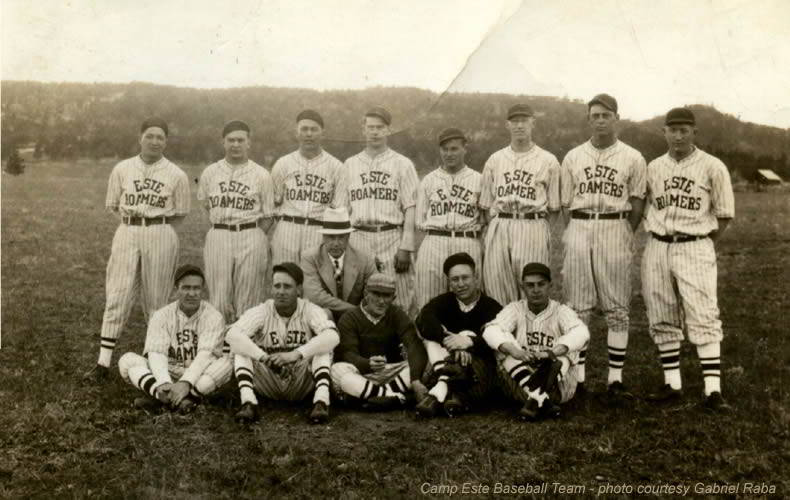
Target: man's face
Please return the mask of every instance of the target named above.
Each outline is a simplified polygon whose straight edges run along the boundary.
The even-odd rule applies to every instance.
[[[158,127],[148,127],[141,135],[139,143],[141,147],[141,154],[148,158],[160,158],[163,154],[167,141],[167,136],[164,131],[164,130]]]
[[[200,276],[192,275],[187,275],[178,282],[176,289],[176,294],[180,309],[187,311],[194,311],[198,309],[203,295],[204,285],[203,280]]]
[[[290,307],[296,304],[297,299],[301,292],[301,286],[297,285],[296,281],[287,273],[279,271],[273,274],[272,291],[272,296],[277,307]]]
[[[544,306],[548,305],[551,283],[544,276],[537,274],[532,274],[524,277],[522,281],[522,288],[530,305],[539,306]]]
[[[589,108],[588,118],[588,122],[594,135],[612,135],[615,131],[615,125],[619,119],[619,115],[613,112],[604,106],[599,104],[594,104]]]
[[[696,128],[688,124],[677,124],[664,126],[664,135],[671,153],[675,155],[683,156],[687,154],[691,151],[694,141],[696,133]]]
[[[235,161],[242,162],[247,160],[250,148],[250,142],[249,135],[246,131],[238,130],[229,133],[224,137],[223,142],[226,158],[227,159]]]
[[[372,146],[379,146],[387,144],[387,138],[390,133],[390,128],[382,118],[375,116],[366,116],[364,120],[363,129],[363,133],[367,145]]]
[[[395,298],[395,292],[385,292],[383,291],[366,289],[365,296],[366,309],[374,316],[383,316],[393,302]]]
[[[341,257],[344,253],[347,247],[350,234],[339,234],[335,235],[331,234],[324,234],[322,237],[323,243],[328,252],[332,257],[337,258]]]
[[[448,282],[450,291],[455,295],[457,299],[465,303],[470,300],[474,299],[477,295],[479,288],[478,280],[473,269],[468,264],[458,264],[449,269],[448,276]]]
[[[315,149],[321,146],[321,142],[323,133],[323,129],[319,123],[309,119],[303,119],[298,122],[296,134],[300,147],[304,149]]]
[[[452,170],[458,169],[464,165],[466,150],[465,141],[462,139],[452,139],[443,142],[440,146],[440,153],[443,165]]]
[[[511,140],[520,140],[531,139],[534,123],[534,117],[530,117],[522,115],[517,115],[507,121],[507,127],[511,136]]]

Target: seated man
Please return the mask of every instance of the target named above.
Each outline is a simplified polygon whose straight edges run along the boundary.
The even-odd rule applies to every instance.
[[[525,402],[518,415],[524,420],[535,420],[542,416],[559,416],[560,409],[554,402],[567,402],[573,397],[577,383],[576,365],[579,353],[589,340],[589,331],[572,309],[549,298],[551,286],[551,274],[549,268],[541,263],[529,263],[523,268],[521,286],[526,298],[508,304],[485,329],[483,336],[490,347],[496,350],[499,361],[500,377],[513,399]]]
[[[229,356],[221,356],[225,326],[224,317],[209,302],[202,300],[205,282],[203,272],[197,266],[183,265],[176,271],[174,283],[177,300],[154,312],[148,325],[143,356],[130,352],[123,355],[119,360],[119,370],[123,379],[144,392],[146,396],[136,398],[134,403],[136,407],[149,411],[157,409],[165,404],[184,413],[191,411],[203,395],[207,395],[230,380],[232,365]],[[173,384],[171,377],[178,378],[177,382]]]
[[[361,302],[365,282],[376,270],[374,258],[348,245],[350,233],[354,231],[346,208],[327,208],[324,212],[322,228],[317,231],[323,236],[321,245],[308,251],[302,256],[301,265],[305,275],[304,293],[307,299],[316,304],[331,311],[336,322],[344,312],[352,309]]]
[[[230,328],[227,334],[227,341],[234,355],[234,368],[240,391],[242,405],[236,416],[237,421],[247,424],[258,419],[258,404],[255,391],[270,399],[292,401],[301,401],[313,393],[313,407],[309,417],[310,423],[325,423],[329,416],[329,393],[331,354],[339,339],[335,325],[321,308],[299,297],[302,293],[303,273],[296,264],[285,262],[272,267],[272,298],[248,310]]]
[[[395,299],[396,281],[393,276],[375,272],[367,281],[362,303],[344,314],[339,323],[340,344],[336,350],[336,360],[331,369],[333,383],[342,396],[350,396],[362,401],[364,407],[376,410],[396,409],[405,405],[407,392],[411,389],[416,400],[421,401],[428,393],[420,379],[426,364],[425,350],[416,332],[415,326],[403,310],[393,304]],[[405,350],[407,360],[403,359],[401,344]]]
[[[416,321],[417,327],[424,341],[428,358],[439,381],[430,389],[428,396],[415,407],[419,416],[428,418],[436,415],[441,407],[449,417],[455,416],[470,407],[479,406],[488,396],[496,371],[495,359],[482,336],[484,325],[493,320],[503,307],[499,303],[481,292],[474,259],[466,251],[449,256],[443,263],[443,271],[447,279],[450,291],[434,298],[423,307]],[[452,388],[448,393],[448,382]]]

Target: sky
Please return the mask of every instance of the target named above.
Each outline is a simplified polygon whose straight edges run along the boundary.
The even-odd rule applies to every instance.
[[[197,0],[3,0],[1,4],[2,30],[2,80],[97,82],[141,81],[197,88],[221,88],[259,85],[324,89],[349,89],[376,86],[410,86],[436,91],[493,92],[556,96],[586,100],[603,91],[618,98],[621,118],[640,120],[663,114],[674,106],[704,103],[748,121],[790,129],[790,0],[555,0],[257,0],[219,1]]]

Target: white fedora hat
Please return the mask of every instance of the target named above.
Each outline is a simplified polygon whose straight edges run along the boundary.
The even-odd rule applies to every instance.
[[[345,207],[335,208],[328,207],[324,213],[322,223],[322,228],[318,230],[318,233],[331,235],[348,234],[354,231],[354,230],[351,226],[350,218],[347,210]]]

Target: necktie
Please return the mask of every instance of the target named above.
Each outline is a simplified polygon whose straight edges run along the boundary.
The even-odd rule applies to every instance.
[[[342,270],[340,267],[340,259],[332,259],[334,266],[334,277],[335,277],[337,293],[339,297],[342,297]]]

